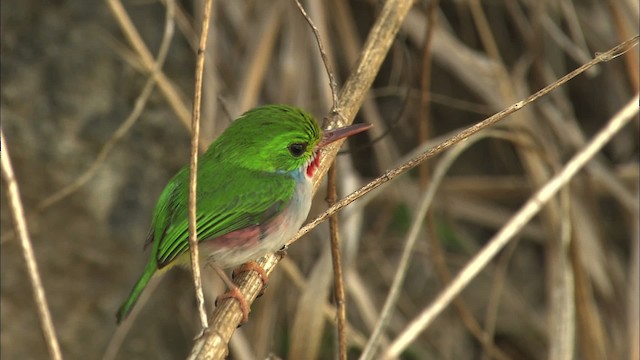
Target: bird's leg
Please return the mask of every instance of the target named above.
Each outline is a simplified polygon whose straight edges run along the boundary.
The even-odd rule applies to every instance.
[[[215,302],[216,306],[223,300],[229,298],[235,299],[240,307],[243,316],[240,325],[245,324],[248,320],[249,306],[244,296],[236,285],[232,281],[222,269],[216,266],[213,266],[214,269],[225,283],[229,289],[228,291],[224,293],[217,297]]]
[[[268,285],[269,281],[268,277],[264,269],[254,261],[249,262],[245,263],[233,270],[232,277],[235,278],[240,274],[245,272],[254,271],[259,275],[262,281],[263,285],[258,296],[259,297],[263,295]]]

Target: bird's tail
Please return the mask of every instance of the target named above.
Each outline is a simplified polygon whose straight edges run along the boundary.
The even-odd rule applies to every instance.
[[[157,265],[153,257],[147,264],[142,274],[136,283],[127,299],[121,306],[116,315],[118,325],[127,317],[133,308],[140,296],[155,273],[157,269]]]

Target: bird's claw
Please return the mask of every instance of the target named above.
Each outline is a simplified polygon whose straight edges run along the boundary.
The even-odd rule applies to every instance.
[[[233,270],[232,275],[234,279],[240,274],[245,272],[254,271],[259,275],[262,281],[262,287],[259,294],[257,295],[258,297],[262,296],[268,287],[269,279],[264,269],[254,261],[249,262],[245,263]]]
[[[238,327],[242,325],[248,321],[248,316],[250,309],[248,304],[244,296],[237,287],[234,287],[217,297],[215,301],[215,305],[217,306],[224,300],[228,298],[232,298],[236,300],[239,306],[242,313],[242,317],[241,321],[238,326]]]

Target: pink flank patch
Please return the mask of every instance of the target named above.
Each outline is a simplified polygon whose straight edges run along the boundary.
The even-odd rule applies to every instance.
[[[253,247],[257,245],[274,232],[281,231],[281,226],[286,219],[286,213],[282,213],[262,224],[252,225],[242,229],[236,230],[221,236],[201,242],[202,246],[210,246],[211,250],[224,248],[231,249],[245,249]]]
[[[306,173],[308,177],[312,177],[319,166],[320,162],[320,153],[318,152],[314,158],[308,166],[307,165]]]
[[[261,231],[260,225],[255,225],[242,229],[234,231],[224,235],[218,237],[212,240],[216,247],[225,248],[233,248],[249,246],[257,244],[260,238]]]

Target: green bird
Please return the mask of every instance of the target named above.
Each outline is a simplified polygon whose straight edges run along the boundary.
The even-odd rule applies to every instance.
[[[252,109],[233,122],[210,146],[199,158],[197,196],[197,233],[201,261],[223,269],[235,267],[281,249],[298,230],[307,216],[312,202],[312,178],[320,163],[321,149],[326,145],[342,138],[362,132],[369,128],[370,124],[359,124],[323,132],[311,115],[298,108],[285,105],[267,105]],[[170,180],[160,195],[153,213],[152,224],[145,246],[152,245],[151,257],[129,296],[119,309],[116,316],[119,323],[127,317],[149,281],[175,265],[190,267],[188,216],[189,168],[187,164]],[[245,319],[248,309],[243,308]],[[242,308],[244,299],[239,299]]]

